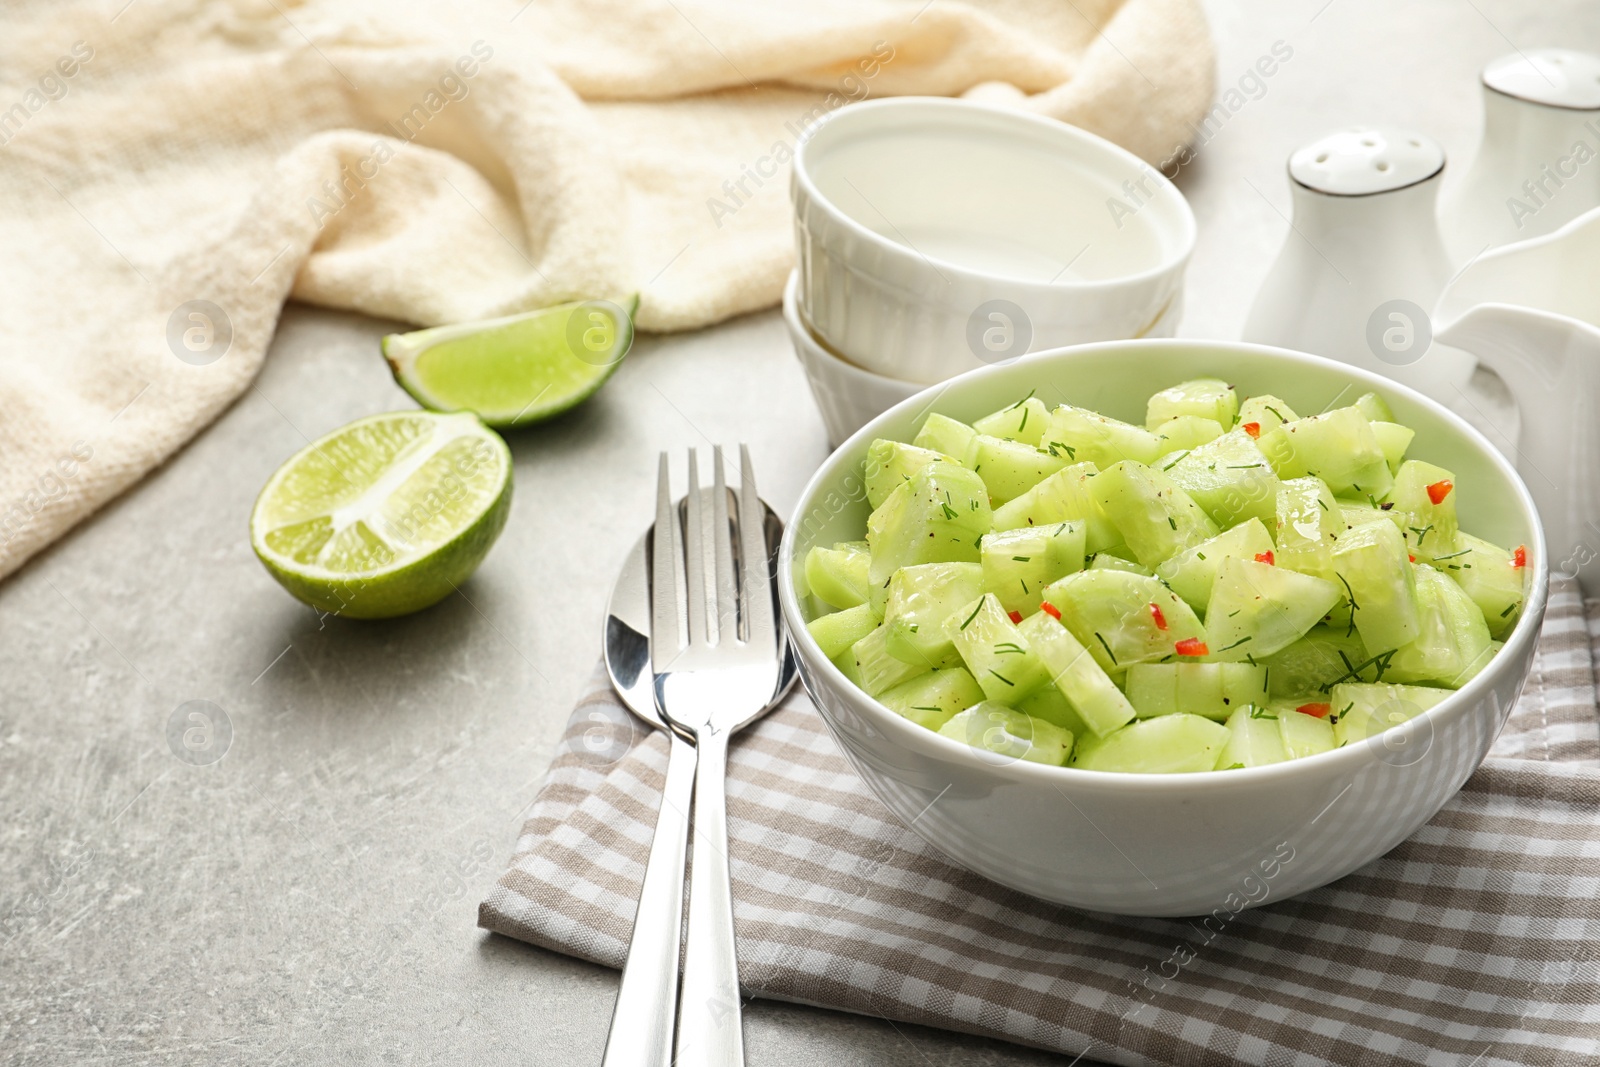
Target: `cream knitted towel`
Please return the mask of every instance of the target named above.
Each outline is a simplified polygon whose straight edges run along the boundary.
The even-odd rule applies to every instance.
[[[42,0],[10,6],[0,47],[0,501],[0,577],[161,462],[250,386],[287,297],[426,325],[496,315],[581,296],[642,293],[638,322],[646,330],[690,329],[777,302],[791,258],[786,162],[798,133],[831,109],[870,94],[963,94],[1004,101],[1078,124],[1158,161],[1186,142],[1212,91],[1212,48],[1194,0],[808,0],[508,0],[462,4],[233,0]]]

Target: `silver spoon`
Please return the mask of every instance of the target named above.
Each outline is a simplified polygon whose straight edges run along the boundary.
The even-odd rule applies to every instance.
[[[623,703],[641,721],[668,734],[670,748],[665,786],[603,1061],[604,1067],[667,1067],[673,1060],[689,813],[695,779],[696,753],[694,746],[665,724],[655,706],[649,640],[651,612],[647,547],[653,536],[653,524],[628,554],[613,590],[604,627],[603,646],[607,671]],[[783,699],[797,675],[796,660],[787,647],[771,706]],[[766,506],[765,532],[769,555],[777,556],[783,522]]]

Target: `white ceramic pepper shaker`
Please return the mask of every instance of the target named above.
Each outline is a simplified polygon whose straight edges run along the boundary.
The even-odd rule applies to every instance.
[[[1545,235],[1600,204],[1600,56],[1562,49],[1544,49],[1506,55],[1487,64],[1482,73],[1484,123],[1479,150],[1465,177],[1445,196],[1440,213],[1449,251],[1457,267],[1491,247]]]
[[[1324,355],[1387,376],[1442,400],[1453,400],[1470,375],[1474,360],[1463,352],[1432,345],[1428,314],[1452,273],[1436,220],[1436,200],[1446,158],[1440,144],[1423,134],[1389,127],[1355,126],[1325,136],[1294,151],[1288,164],[1293,210],[1290,233],[1253,305],[1242,339]]]

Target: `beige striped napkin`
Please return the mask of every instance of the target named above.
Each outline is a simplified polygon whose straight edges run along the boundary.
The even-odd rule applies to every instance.
[[[990,1036],[1116,1064],[1504,1064],[1593,1064],[1600,1060],[1600,734],[1593,667],[1600,644],[1600,601],[1585,606],[1574,583],[1557,579],[1528,688],[1487,762],[1436,818],[1392,853],[1329,887],[1240,914],[1220,932],[1183,920],[1137,919],[1078,912],[1024,896],[952,866],[884,809],[847,764],[808,699],[799,694],[736,740],[731,763],[730,842],[741,978],[748,995],[794,1001]],[[599,679],[579,706],[522,832],[511,864],[479,911],[483,928],[614,967],[622,964],[664,775],[665,740],[633,727]]]

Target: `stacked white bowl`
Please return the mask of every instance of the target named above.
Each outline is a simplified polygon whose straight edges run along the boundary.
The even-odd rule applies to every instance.
[[[784,318],[835,445],[894,403],[949,377],[1036,351],[1087,342],[1174,335],[1182,309],[1183,274],[1194,244],[1195,222],[1186,200],[1160,172],[1127,151],[1083,130],[1030,113],[946,98],[898,97],[852,105],[821,119],[795,151],[792,186],[799,265],[785,292]]]

